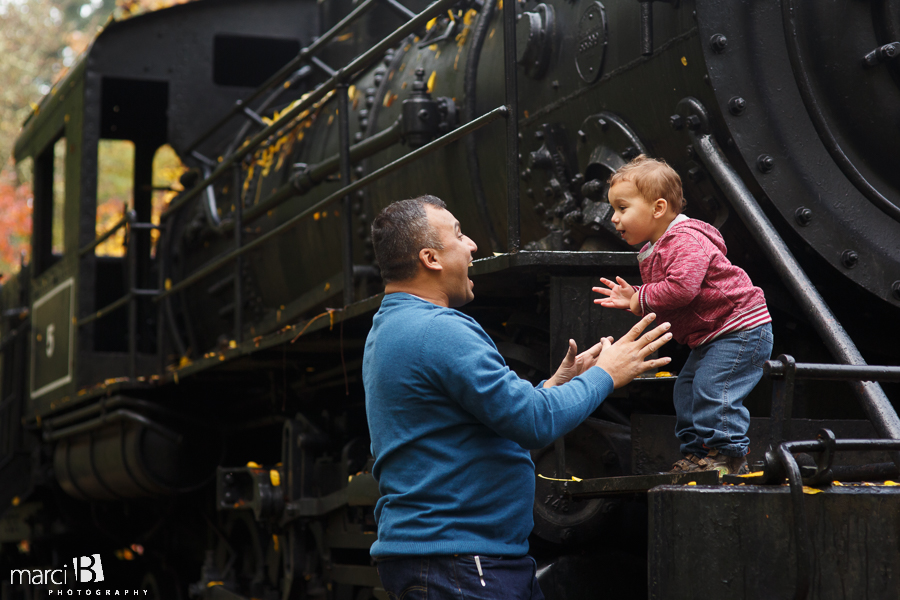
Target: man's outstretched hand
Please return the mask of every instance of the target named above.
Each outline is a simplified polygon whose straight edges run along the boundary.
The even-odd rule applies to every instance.
[[[602,339],[596,344],[581,354],[577,354],[577,343],[572,339],[569,340],[569,347],[567,353],[555,374],[545,382],[543,387],[547,388],[563,384],[575,377],[583,373],[594,365],[598,357],[604,348],[608,348],[614,342],[611,336]]]
[[[615,389],[627,384],[640,374],[648,370],[661,367],[669,363],[672,358],[666,357],[645,361],[646,357],[655,352],[672,338],[672,334],[667,332],[670,327],[670,323],[665,323],[645,333],[643,333],[656,316],[653,312],[644,317],[621,338],[601,351],[594,364],[604,370],[612,377]]]

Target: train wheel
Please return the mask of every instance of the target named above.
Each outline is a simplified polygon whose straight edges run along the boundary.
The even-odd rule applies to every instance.
[[[261,596],[266,580],[267,565],[263,536],[251,514],[244,512],[234,512],[229,514],[223,528],[227,540],[220,540],[215,555],[215,564],[224,581],[234,581],[237,590],[257,596]]]

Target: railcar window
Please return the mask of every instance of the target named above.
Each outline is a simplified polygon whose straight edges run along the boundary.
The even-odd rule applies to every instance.
[[[13,273],[18,271],[22,262],[29,262],[31,250],[32,211],[34,202],[33,191],[34,165],[32,158],[28,157],[15,164],[15,174],[13,214],[6,214],[10,227],[7,233],[6,246],[0,254],[0,266],[4,273]]]
[[[32,242],[33,263],[35,267],[35,275],[42,273],[56,262],[64,251],[64,219],[66,147],[66,139],[63,135],[54,144],[49,146],[34,160],[34,188]]]
[[[152,169],[153,173],[153,195],[152,199],[151,220],[154,224],[159,224],[160,214],[179,191],[183,191],[183,187],[180,182],[180,177],[187,170],[172,147],[167,144],[160,147],[156,152],[154,156]],[[159,235],[159,230],[151,230],[153,256],[156,256],[156,246]]]
[[[54,255],[62,255],[64,251],[64,235],[65,217],[64,212],[66,173],[66,138],[61,138],[54,145],[53,193],[52,224],[52,245],[51,250]]]
[[[131,209],[133,194],[134,170],[134,143],[127,140],[113,140],[105,139],[99,141],[98,160],[97,203],[96,234],[98,237],[112,228],[123,217],[126,207]],[[95,254],[99,256],[108,256],[119,257],[124,256],[125,228],[121,228],[111,237],[96,247]]]
[[[300,52],[300,41],[291,39],[244,36],[227,34],[218,34],[214,39],[213,82],[219,85],[230,86],[255,87],[263,83]]]

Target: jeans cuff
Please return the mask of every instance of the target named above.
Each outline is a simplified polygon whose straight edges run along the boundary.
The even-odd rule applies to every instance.
[[[749,453],[749,447],[733,446],[727,446],[716,448],[720,454],[731,457],[738,458],[745,456]]]

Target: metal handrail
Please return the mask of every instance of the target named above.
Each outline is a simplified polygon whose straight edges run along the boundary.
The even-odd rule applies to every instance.
[[[289,125],[293,119],[304,111],[312,107],[340,84],[347,82],[360,71],[366,68],[381,58],[388,49],[392,48],[410,34],[427,24],[429,20],[448,9],[459,0],[438,0],[370,49],[357,57],[347,65],[339,70],[325,82],[308,94],[294,106],[283,113],[270,125],[257,134],[233,153],[221,160],[211,174],[189,191],[169,205],[168,209],[160,217],[165,220],[176,213],[178,209],[198,195],[234,164],[252,151],[262,142],[285,126]]]
[[[900,439],[860,440],[856,439],[836,440],[834,435],[830,430],[824,429],[819,432],[818,439],[814,441],[791,441],[782,443],[777,447],[776,454],[788,480],[793,512],[793,523],[796,535],[796,562],[797,576],[794,600],[804,600],[808,596],[813,568],[813,548],[805,506],[803,486],[804,480],[799,466],[793,454],[803,452],[822,452],[815,474],[806,479],[813,486],[831,480],[831,465],[835,451],[844,450],[859,451],[886,450],[895,452],[900,451]],[[774,457],[767,456],[767,468],[769,461],[774,462]]]
[[[894,366],[883,366],[832,364],[808,363],[796,363],[792,365],[786,360],[768,360],[763,367],[764,375],[772,379],[780,380],[786,377],[789,370],[793,370],[793,377],[800,379],[850,381],[900,381],[900,367]]]
[[[516,7],[519,2],[508,2],[503,11],[505,96],[506,105],[510,113],[510,118],[507,123],[506,140],[507,155],[506,160],[507,190],[507,221],[508,233],[507,246],[509,254],[519,252],[521,229],[519,191],[518,126],[517,75],[518,61],[516,43]]]
[[[272,238],[294,227],[302,220],[335,200],[339,199],[400,168],[502,117],[507,117],[509,113],[506,106],[501,106],[414,151],[396,160],[366,176],[342,188],[302,211],[284,223],[260,237],[210,263],[164,291],[154,298],[155,303],[189,286]],[[283,195],[291,195],[295,193],[293,183],[289,182],[274,192],[266,202]]]
[[[80,257],[88,253],[108,239],[128,223],[128,214],[126,213],[112,228],[97,238],[92,242],[78,251]]]

